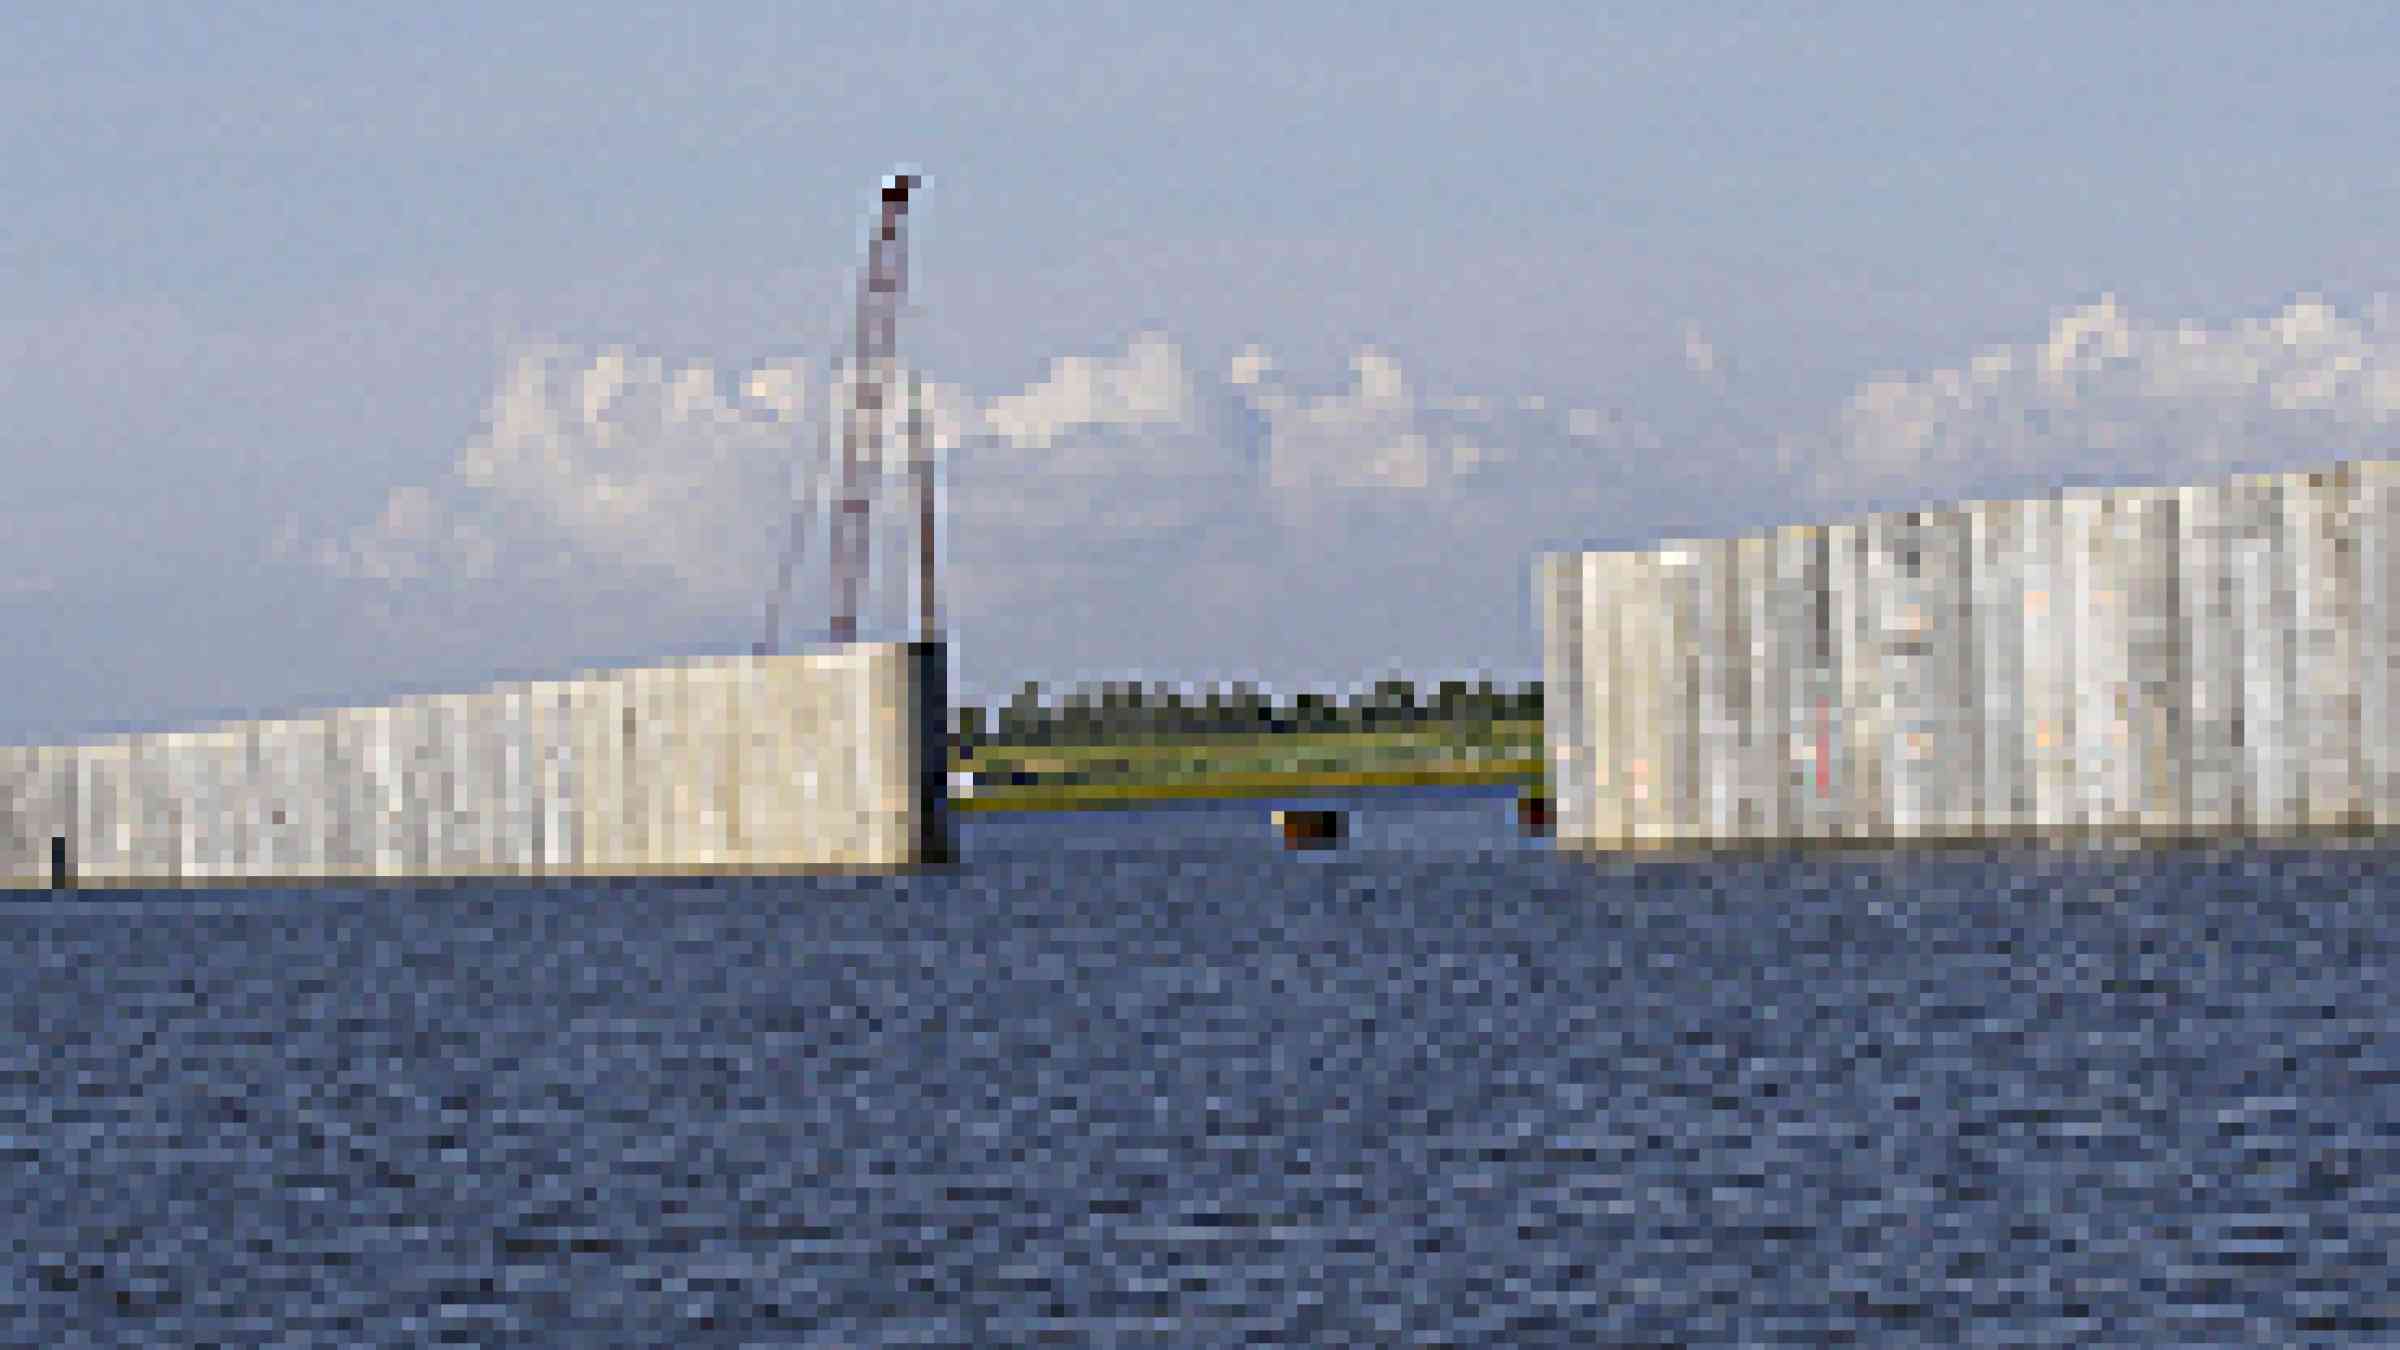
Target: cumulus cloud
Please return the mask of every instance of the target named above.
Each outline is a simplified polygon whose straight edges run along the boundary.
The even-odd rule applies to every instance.
[[[1432,514],[1524,475],[1577,478],[1662,445],[1657,433],[1615,411],[1519,396],[1428,395],[1391,355],[1371,348],[1355,354],[1347,386],[1318,394],[1299,389],[1260,347],[1243,350],[1219,377],[1198,373],[1164,334],[1144,333],[1117,355],[1062,357],[1043,381],[979,402],[956,386],[927,380],[917,404],[932,442],[949,463],[951,508],[969,535],[967,544],[1193,540],[1221,526],[1299,511],[1313,526],[1377,500]],[[540,346],[507,362],[484,422],[439,483],[395,488],[374,520],[314,550],[319,563],[346,576],[393,583],[443,576],[476,581],[518,567],[656,569],[704,598],[754,583],[759,541],[772,537],[794,471],[825,473],[826,383],[797,362],[760,366],[731,379],[704,363],[676,364],[626,351]],[[904,449],[894,408],[885,443],[895,472]]]
[[[330,570],[361,579],[388,582],[420,580],[447,570],[466,580],[480,580],[490,576],[498,555],[495,542],[477,521],[450,519],[429,489],[417,484],[392,491],[376,521],[343,544],[329,542],[320,546],[319,557]]]
[[[705,362],[679,365],[613,348],[594,351],[544,345],[510,359],[488,406],[484,427],[457,455],[445,480],[396,488],[375,520],[316,549],[319,563],[338,574],[373,581],[482,580],[501,572],[558,579],[577,575],[645,573],[704,603],[755,585],[756,564],[769,539],[793,451],[814,402],[808,371],[796,364],[760,366],[730,381]]]
[[[1256,385],[1273,374],[1274,366],[1272,358],[1262,347],[1252,344],[1236,354],[1229,366],[1227,378],[1229,383],[1244,388]]]
[[[1686,322],[1683,335],[1683,348],[1686,366],[1695,374],[1708,375],[1717,372],[1720,363],[1717,349],[1703,334],[1696,323]]]
[[[727,375],[705,363],[675,364],[624,350],[541,346],[507,361],[480,429],[437,482],[394,488],[373,519],[335,538],[310,543],[288,526],[275,548],[343,577],[389,585],[506,580],[617,587],[635,577],[660,608],[693,613],[759,601],[797,490],[826,505],[838,435],[826,422],[840,379],[788,361]],[[1134,342],[1120,359],[1062,359],[1048,380],[981,404],[955,385],[924,380],[913,407],[930,443],[947,463],[954,525],[949,549],[993,563],[961,578],[964,587],[1003,580],[1001,562],[1076,555],[1078,543],[1161,538],[1244,505],[1241,406],[1221,389],[1197,388],[1174,345],[1152,334]],[[886,486],[905,468],[904,403],[885,411]],[[892,534],[900,513],[882,511],[877,525]],[[897,557],[895,548],[877,542],[874,557]]]
[[[2060,314],[2046,331],[1926,371],[1874,378],[1782,438],[1746,420],[1725,387],[1726,358],[1697,327],[1680,332],[1691,379],[1633,391],[1649,421],[1603,390],[1561,400],[1517,390],[1455,391],[1382,349],[1357,351],[1335,378],[1308,382],[1254,344],[1223,360],[1196,361],[1164,334],[1058,360],[1039,381],[987,396],[927,380],[921,410],[945,470],[945,604],[977,670],[1053,679],[1063,670],[1125,670],[1130,655],[1168,675],[1234,674],[1267,660],[1331,670],[1472,665],[1530,649],[1530,555],[1547,547],[1626,546],[1891,506],[2043,491],[2064,481],[2180,481],[2394,451],[2400,408],[2400,310],[2381,300],[2354,315],[2307,296],[2266,317],[2217,325],[2141,319],[2110,297]],[[322,544],[288,536],[285,551],[382,587],[405,612],[408,586],[447,582],[522,597],[524,584],[605,588],[627,621],[746,636],[773,569],[796,476],[825,486],[831,376],[796,362],[729,371],[615,350],[535,348],[506,363],[483,424],[436,481],[394,489],[356,529]],[[876,585],[890,585],[913,513],[879,509]],[[822,580],[821,517],[798,584]],[[801,590],[789,613],[821,613],[822,598]]]
[[[1271,485],[1285,494],[1317,487],[1425,489],[1435,473],[1435,447],[1417,423],[1417,400],[1396,360],[1370,349],[1353,358],[1353,386],[1345,392],[1315,399],[1279,399],[1270,404],[1273,430],[1269,458]]]
[[[1097,562],[1122,549],[1145,546],[1189,554],[1230,547],[1257,502],[1249,468],[1259,439],[1255,412],[1227,384],[1192,372],[1179,346],[1155,333],[1141,335],[1118,356],[1061,358],[1044,380],[987,401],[949,462],[955,552],[978,561],[971,585],[1008,586],[1003,569],[1034,573],[1033,559],[1084,556]]]
[[[1260,373],[1264,357],[1253,349],[1238,370],[1271,424],[1266,481],[1280,505],[1336,510],[1358,505],[1364,493],[1439,506],[1476,487],[1503,480],[1511,466],[1540,467],[1572,476],[1619,453],[1655,447],[1656,433],[1618,413],[1583,407],[1554,408],[1543,396],[1430,395],[1421,391],[1392,356],[1370,348],[1354,356],[1349,388],[1317,397],[1300,396]]]
[[[1130,427],[1177,424],[1189,418],[1195,392],[1178,348],[1161,333],[1145,333],[1133,341],[1121,358],[1106,360],[1070,356],[1056,361],[1049,378],[1016,394],[993,399],[983,411],[983,424],[1017,447],[1048,447],[1063,433],[1090,426]]]
[[[1425,585],[1465,584],[1463,566],[1491,574],[1474,584],[1513,599],[1527,541],[1601,513],[1636,514],[1654,495],[1622,491],[1626,476],[1663,444],[1656,432],[1617,411],[1529,397],[1432,393],[1386,352],[1359,351],[1343,385],[1306,389],[1255,346],[1215,370],[1197,370],[1173,340],[1147,332],[1114,353],[1065,357],[1037,382],[981,401],[956,386],[928,380],[920,407],[945,469],[946,601],[956,614],[1074,615],[1121,628],[1136,595],[1141,620],[1165,626],[1212,613],[1226,625],[1278,622],[1275,597],[1301,576],[1328,587],[1393,569],[1426,571]],[[373,518],[337,538],[311,544],[289,531],[277,546],[349,578],[386,585],[583,586],[641,595],[662,613],[730,615],[758,604],[772,575],[796,476],[827,496],[828,377],[794,362],[729,373],[614,349],[535,348],[506,362],[482,426],[438,481],[393,489]],[[903,556],[910,512],[878,511],[877,560]],[[800,585],[822,568],[821,517]]]
[[[2319,297],[2305,295],[2271,316],[2221,325],[2141,319],[2109,296],[2059,315],[2041,341],[1988,348],[1955,367],[1866,381],[1848,398],[1816,453],[1815,489],[1826,498],[1954,497],[2029,490],[2040,483],[2097,480],[2196,481],[2232,472],[2280,469],[2393,452],[2400,443],[2400,307],[2380,296],[2359,316],[2346,316]]]

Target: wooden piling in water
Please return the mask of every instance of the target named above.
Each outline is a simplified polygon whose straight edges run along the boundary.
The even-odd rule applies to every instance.
[[[1272,820],[1279,830],[1286,848],[1325,848],[1337,845],[1343,835],[1343,817],[1341,812],[1330,810],[1279,810],[1272,813]]]
[[[1549,797],[1537,794],[1520,795],[1516,800],[1517,814],[1521,829],[1528,834],[1545,835],[1551,833],[1554,823],[1554,804]]]

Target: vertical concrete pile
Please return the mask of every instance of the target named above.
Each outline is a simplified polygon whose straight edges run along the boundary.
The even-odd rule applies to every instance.
[[[2400,574],[2400,462],[2359,460],[2319,472],[2245,476],[2207,487],[2088,490],[1787,528],[1759,537],[1669,543],[1650,551],[1545,555],[1536,571],[1545,647],[1545,731],[1561,846],[1606,849],[1991,838],[2290,836],[2366,833],[2400,824],[2400,734],[2395,582]]]
[[[944,860],[951,850],[943,756],[947,678],[940,643],[860,644],[789,656],[712,659],[265,721],[67,746],[0,750],[0,885],[168,885],[494,876],[626,876],[887,868]]]

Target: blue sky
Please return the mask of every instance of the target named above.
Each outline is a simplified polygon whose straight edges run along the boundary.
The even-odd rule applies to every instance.
[[[949,456],[953,603],[964,691],[986,697],[1027,678],[1362,680],[1384,673],[1530,675],[1537,663],[1526,576],[1538,548],[1736,529],[2073,478],[2157,482],[2389,452],[2400,404],[2399,294],[2389,7],[2128,6],[1011,6],[506,7],[58,6],[0,16],[0,392],[0,625],[19,637],[0,681],[0,739],[49,739],[746,646],[754,637],[792,464],[811,464],[824,367],[840,341],[875,183],[898,164],[926,171],[904,348],[930,381]],[[822,621],[821,548],[794,600],[801,621]]]

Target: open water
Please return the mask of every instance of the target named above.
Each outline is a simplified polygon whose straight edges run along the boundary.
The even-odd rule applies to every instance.
[[[957,870],[897,879],[23,896],[0,904],[0,1338],[12,1343],[1024,1344],[2387,1343],[2400,1336],[2400,1047],[2395,1046],[2392,854],[2378,850],[1860,856],[1595,865],[1518,837],[1505,795],[1422,793],[1358,800],[1354,841],[1333,853],[1282,852],[1258,803],[1091,815],[967,819]]]

